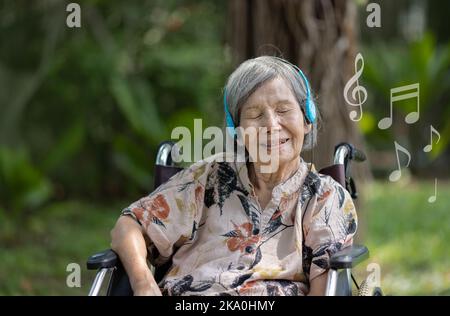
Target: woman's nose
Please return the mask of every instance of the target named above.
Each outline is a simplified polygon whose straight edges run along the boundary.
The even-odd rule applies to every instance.
[[[268,131],[275,130],[280,128],[279,119],[278,115],[274,112],[272,111],[268,111],[265,115],[264,127],[267,127]]]

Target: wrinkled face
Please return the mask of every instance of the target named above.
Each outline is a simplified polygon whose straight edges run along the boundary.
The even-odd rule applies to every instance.
[[[309,133],[311,129],[311,124],[306,125],[302,111],[296,99],[287,82],[281,78],[277,77],[261,86],[251,95],[243,106],[240,113],[240,126],[246,130],[249,128],[255,128],[258,135],[258,142],[257,147],[271,155],[277,154],[280,165],[294,161],[298,158],[302,149],[305,134]],[[251,140],[247,136],[245,139],[245,147],[250,151]]]

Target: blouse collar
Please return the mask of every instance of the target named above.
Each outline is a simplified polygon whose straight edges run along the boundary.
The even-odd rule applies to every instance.
[[[300,162],[299,167],[295,173],[290,177],[284,181],[280,183],[275,186],[272,192],[272,200],[276,203],[278,203],[282,197],[287,197],[295,192],[299,191],[309,171],[311,164],[304,161],[302,157],[299,157]],[[249,192],[254,192],[253,186],[250,180],[247,166],[247,162],[236,162],[236,169],[240,180],[245,189]],[[312,166],[312,170],[315,171],[314,166]]]

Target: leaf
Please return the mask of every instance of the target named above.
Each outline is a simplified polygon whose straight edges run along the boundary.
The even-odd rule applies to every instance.
[[[298,289],[297,285],[293,282],[289,280],[278,280],[280,281],[275,281],[279,283],[282,291],[285,296],[297,296],[298,294]]]
[[[311,172],[309,172],[305,179],[305,180],[302,186],[300,200],[300,202],[303,206],[306,201],[307,201],[315,194],[318,192],[320,185],[320,178],[315,173]]]
[[[210,207],[215,204],[214,192],[214,188],[209,188],[205,189],[205,199],[204,197],[205,206],[209,208]]]
[[[236,230],[232,230],[234,231],[231,231],[225,234],[221,235],[222,236],[231,238],[229,237],[239,237],[239,232]]]
[[[185,190],[191,185],[195,182],[191,181],[186,183],[180,184],[180,188],[178,188],[178,192],[181,192]]]
[[[155,216],[152,217],[152,222],[165,228],[165,227],[164,223]]]
[[[312,258],[314,258],[322,256],[326,254],[326,252],[327,248],[331,245],[328,243],[327,243],[320,246],[316,249],[314,250],[312,254]]]
[[[340,250],[341,250],[343,244],[340,242],[335,242],[337,243],[332,243],[328,248],[327,252],[329,256],[331,256]]]
[[[180,296],[181,295],[187,291],[190,290],[193,279],[192,275],[187,275],[182,278],[177,280],[171,284],[170,288],[171,288],[172,295],[176,296]]]
[[[244,210],[246,214],[246,215],[250,217],[250,207],[248,201],[245,196],[239,195],[238,196],[238,197]]]
[[[339,185],[335,186],[337,187],[339,202],[339,208],[342,208],[343,204],[345,200],[345,194],[342,187]]]
[[[263,234],[270,234],[278,229],[282,224],[282,220],[281,216],[279,216],[274,219],[271,219],[266,227],[263,232]]]
[[[195,237],[197,230],[198,230],[197,223],[195,220],[193,223],[193,227],[190,239],[188,240],[192,241]]]
[[[240,198],[241,204],[247,216],[250,218],[253,225],[253,230],[258,229],[260,225],[260,218],[259,214],[255,211],[253,206],[249,204],[249,202],[246,196],[242,195],[238,195],[239,200]]]
[[[208,208],[216,203],[219,207],[220,211],[220,215],[222,215],[224,202],[234,191],[238,191],[242,193],[247,194],[246,190],[238,186],[238,182],[237,180],[236,173],[232,167],[226,162],[217,162],[213,167],[214,174],[208,178],[205,191],[205,204]]]
[[[328,261],[326,259],[320,258],[322,259],[315,259],[311,262],[314,264],[323,269],[328,269]]]
[[[219,163],[218,178],[218,193],[219,205],[222,211],[222,209],[225,199],[227,199],[236,188],[237,180],[236,175],[234,171],[228,163],[222,163]]]
[[[232,281],[231,288],[235,288],[241,285],[253,275],[253,272],[238,276],[233,282]]]
[[[272,281],[268,281],[267,283],[266,281],[266,288],[268,296],[280,296],[280,291],[278,286]]]
[[[261,260],[262,259],[262,255],[260,247],[258,247],[256,252],[254,261],[253,262],[250,266],[249,269],[253,269]]]
[[[189,290],[193,292],[201,292],[206,290],[212,287],[213,283],[211,282],[205,281],[201,281],[197,284],[195,285],[190,287]]]
[[[302,267],[306,277],[308,278],[309,273],[310,271],[310,267],[313,255],[313,249],[306,245],[305,244],[303,240],[302,251]]]
[[[175,198],[176,204],[178,209],[181,211],[185,208],[185,204],[183,200],[178,198]]]
[[[352,218],[349,223],[347,230],[347,234],[352,234],[356,232],[357,225],[355,220],[356,219]]]
[[[189,211],[192,216],[193,217],[195,218],[197,214],[197,204],[196,206],[195,202],[191,202],[189,206]]]
[[[323,212],[323,217],[325,224],[326,225],[328,226],[329,225],[329,221],[331,214],[331,208],[327,207],[324,207]]]
[[[196,180],[197,181],[204,173],[205,172],[206,164],[205,164],[203,165],[202,165],[193,172],[194,176],[193,174],[194,180]]]

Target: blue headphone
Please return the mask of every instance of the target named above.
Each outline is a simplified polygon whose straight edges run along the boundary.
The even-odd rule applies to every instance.
[[[316,120],[316,110],[314,102],[311,99],[311,95],[309,83],[306,77],[302,71],[298,67],[291,65],[297,69],[305,85],[306,91],[306,105],[305,103],[306,112],[305,114],[307,122],[311,124],[314,124]],[[233,137],[236,135],[235,129],[235,125],[230,112],[229,111],[227,101],[227,96],[226,89],[224,89],[224,106],[226,121],[227,130],[230,131]]]

